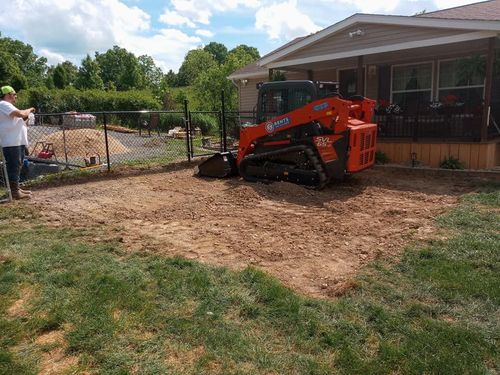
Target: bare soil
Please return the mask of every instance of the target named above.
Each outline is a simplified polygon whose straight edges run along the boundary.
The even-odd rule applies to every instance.
[[[159,173],[87,182],[79,185],[59,186],[36,191],[32,200],[52,226],[62,226],[104,228],[104,239],[96,235],[96,241],[118,238],[129,251],[150,252],[167,256],[178,255],[206,263],[238,269],[251,265],[274,275],[286,285],[305,295],[328,298],[342,293],[358,270],[377,257],[393,257],[399,255],[405,246],[413,241],[426,240],[440,235],[433,223],[433,219],[456,203],[459,195],[474,190],[472,182],[451,178],[421,177],[377,168],[365,171],[341,183],[332,184],[322,191],[316,191],[288,183],[258,184],[246,182],[239,178],[221,180],[196,178],[190,168]]]

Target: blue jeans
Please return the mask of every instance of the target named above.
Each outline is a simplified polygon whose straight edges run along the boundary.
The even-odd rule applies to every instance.
[[[25,150],[25,145],[20,146],[4,147],[2,148],[6,164],[7,172],[8,177],[10,182],[19,182],[21,168],[24,160]]]

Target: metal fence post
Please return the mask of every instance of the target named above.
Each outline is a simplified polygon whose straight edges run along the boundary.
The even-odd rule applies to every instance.
[[[103,115],[104,130],[105,138],[105,144],[107,163],[107,171],[110,172],[110,164],[111,166],[110,158],[109,145],[107,127],[107,116],[105,112]]]
[[[225,111],[225,99],[224,90],[222,90],[221,93],[221,113],[222,133],[222,138],[223,152],[227,152],[227,135]]]
[[[191,133],[190,128],[191,128],[190,123],[190,117],[188,109],[188,101],[186,98],[184,101],[184,120],[185,124],[186,140],[186,148],[188,161],[191,162],[192,153],[191,149],[190,134]]]

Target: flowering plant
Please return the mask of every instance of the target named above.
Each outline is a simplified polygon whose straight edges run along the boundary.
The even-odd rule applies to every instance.
[[[400,106],[396,104],[390,102],[384,99],[379,99],[376,106],[375,110],[377,114],[398,114],[402,113],[402,110]]]
[[[452,107],[458,107],[464,105],[464,103],[459,101],[459,97],[455,95],[450,94],[441,98],[441,102],[443,106]]]

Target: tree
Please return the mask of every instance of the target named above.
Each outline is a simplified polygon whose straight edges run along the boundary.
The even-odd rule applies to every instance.
[[[4,51],[0,51],[0,86],[9,85],[13,86],[17,90],[19,90],[27,87],[27,81],[23,73],[15,60],[9,53]]]
[[[251,63],[256,60],[255,48],[246,46],[241,48],[235,48],[228,53],[225,64],[220,66],[214,66],[200,73],[194,85],[196,99],[201,103],[203,107],[213,110],[219,109],[221,104],[220,97],[222,89],[224,90],[227,109],[236,110],[238,106],[237,92],[233,84],[227,78],[231,73]]]
[[[46,78],[47,64],[47,59],[43,57],[39,57],[34,53],[31,45],[25,44],[20,41],[9,38],[0,38],[0,51],[6,52],[12,59],[8,61],[9,65],[17,65],[17,68],[11,68],[15,70],[19,70],[24,77],[26,84],[26,86],[35,87],[43,86]]]
[[[74,64],[69,61],[66,61],[57,65],[52,71],[54,87],[56,88],[63,89],[69,86],[73,86],[76,80],[78,73],[78,68]]]
[[[178,77],[178,86],[189,86],[195,82],[199,74],[210,69],[212,67],[218,65],[215,59],[212,54],[202,49],[195,49],[188,52],[179,70]]]
[[[108,50],[102,54],[96,52],[96,60],[100,68],[100,76],[106,87],[116,86],[118,91],[128,90],[134,88],[139,89],[144,87],[144,79],[139,62],[135,55],[129,52],[125,49],[114,45],[113,48]]]
[[[228,51],[227,47],[223,44],[215,42],[210,42],[210,43],[203,48],[203,49],[211,54],[220,65],[224,64]]]
[[[176,87],[178,86],[177,82],[178,82],[177,74],[173,72],[174,71],[170,69],[167,73],[167,74],[163,76],[162,81],[162,87]]]
[[[158,67],[156,65],[152,57],[146,55],[142,55],[138,57],[139,66],[141,70],[144,79],[144,83],[145,87],[150,88],[157,93],[159,91],[163,76],[162,70]]]
[[[241,44],[229,51],[229,54],[235,54],[246,55],[250,56],[252,61],[254,61],[260,58],[260,55],[258,51],[255,47],[251,47],[247,45],[243,44]]]
[[[104,85],[102,80],[100,76],[100,68],[96,61],[92,59],[88,54],[82,61],[77,76],[75,83],[75,87],[79,89],[103,89]]]

